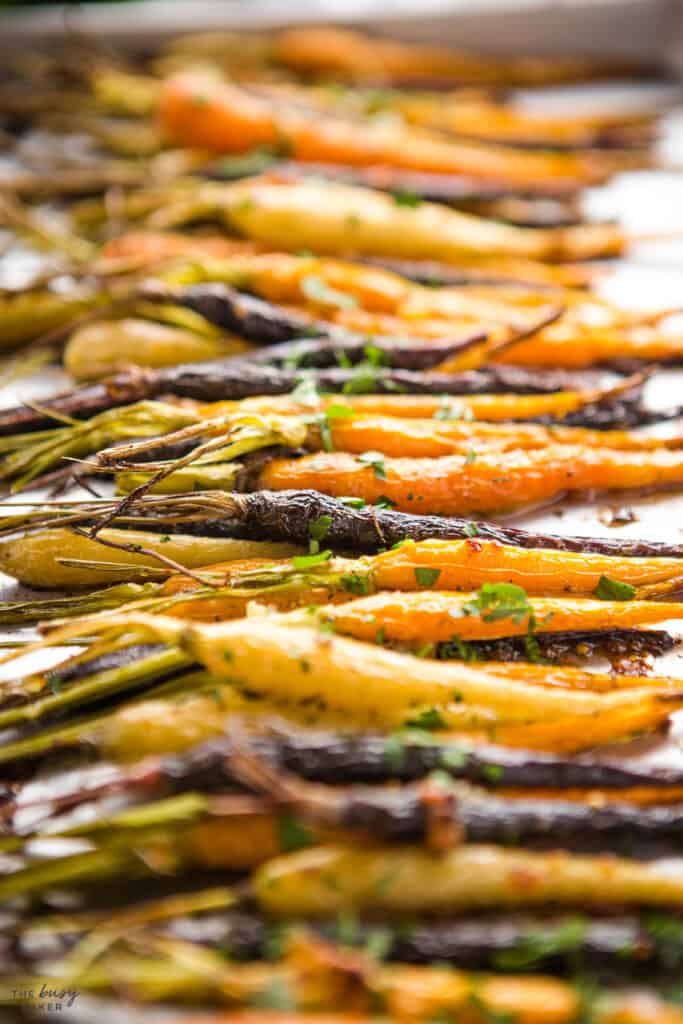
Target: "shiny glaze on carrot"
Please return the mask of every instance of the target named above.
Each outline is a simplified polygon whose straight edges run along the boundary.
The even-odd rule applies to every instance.
[[[449,642],[456,637],[465,640],[483,640],[506,636],[525,635],[531,631],[544,632],[620,628],[642,625],[679,617],[683,609],[682,604],[635,601],[614,602],[588,598],[536,597],[528,599],[529,611],[496,619],[487,609],[480,611],[474,593],[458,593],[443,591],[427,591],[423,589],[405,593],[380,593],[360,598],[323,614],[326,621],[333,623],[336,630],[364,640],[375,642],[378,634],[387,641],[416,644]]]

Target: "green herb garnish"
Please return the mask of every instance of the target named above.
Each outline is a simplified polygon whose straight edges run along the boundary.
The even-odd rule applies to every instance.
[[[437,568],[421,567],[416,567],[414,570],[414,575],[418,586],[427,588],[432,587],[441,575],[441,570]]]
[[[375,477],[379,479],[386,479],[385,458],[381,452],[373,451],[368,451],[357,455],[357,461],[364,465],[371,466]]]
[[[421,712],[413,718],[406,720],[406,726],[414,727],[420,729],[430,731],[447,728],[447,723],[440,712],[437,708],[431,707]]]
[[[308,828],[297,818],[288,814],[283,814],[278,819],[277,825],[279,845],[282,852],[291,852],[312,845],[314,841],[314,837]]]
[[[595,596],[602,600],[623,601],[627,601],[633,599],[636,593],[636,587],[632,585],[612,578],[606,575],[602,575],[597,586],[593,592]]]

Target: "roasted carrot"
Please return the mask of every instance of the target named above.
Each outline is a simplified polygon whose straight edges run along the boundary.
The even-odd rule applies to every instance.
[[[145,319],[131,317],[118,320],[92,322],[76,330],[69,339],[64,352],[64,366],[78,380],[99,379],[129,365],[152,367],[173,366],[183,362],[197,361],[247,353],[251,347],[239,338],[218,332],[208,336],[190,330]]]
[[[354,413],[351,406],[344,404],[328,405],[327,414],[312,420],[310,411],[303,416],[244,415],[236,405],[235,414],[205,420],[166,435],[165,444],[188,442],[201,435],[218,441],[224,437],[225,446],[238,439],[248,426],[256,447],[258,431],[263,433],[263,445],[277,443],[303,446],[310,451],[339,451],[360,455],[371,450],[392,457],[422,458],[461,454],[554,448],[558,445],[632,451],[662,451],[683,447],[683,440],[680,436],[658,437],[634,431],[593,430],[581,427],[522,425],[504,425],[457,419],[464,410],[444,402],[436,417],[429,419],[405,418]],[[144,452],[144,442],[137,446],[132,442],[121,453],[120,463],[132,467],[137,449]],[[116,430],[115,417],[106,413],[113,435]],[[106,452],[100,461],[115,460],[116,453]]]
[[[104,532],[104,538],[124,546],[124,550],[105,547],[96,540],[65,529],[55,529],[22,538],[17,548],[11,541],[0,545],[0,564],[3,570],[37,588],[69,588],[88,587],[99,582],[107,583],[119,579],[145,579],[159,567],[159,561],[146,551],[158,553],[188,568],[234,557],[239,559],[263,556],[284,557],[302,550],[291,545],[245,541],[232,538],[197,538],[190,536],[115,530]]]
[[[576,369],[621,360],[665,361],[678,362],[683,358],[683,338],[646,325],[634,326],[621,329],[612,327],[585,329],[579,329],[569,322],[550,326],[532,340],[519,342],[495,358],[500,361],[519,365],[558,366]]]
[[[503,744],[524,749],[565,753],[574,753],[650,734],[666,726],[673,710],[673,705],[665,693],[642,697],[637,704],[629,708],[611,709],[603,713],[576,716],[571,714],[561,722],[539,722],[525,725],[494,727],[490,737]]]
[[[612,392],[595,390],[530,396],[516,395],[444,396],[440,398],[408,395],[320,396],[314,391],[298,399],[292,395],[205,404],[189,400],[180,403],[145,400],[122,407],[109,408],[84,420],[57,426],[52,423],[43,431],[20,432],[0,440],[0,479],[13,481],[13,489],[19,489],[62,463],[65,458],[82,458],[124,440],[167,435],[165,443],[186,442],[203,435],[215,437],[237,431],[251,413],[253,446],[258,447],[257,416],[262,426],[262,447],[274,428],[282,434],[285,416],[301,434],[297,442],[314,450],[322,444],[357,453],[378,449],[389,455],[435,456],[474,450],[542,447],[555,443],[599,444],[612,448],[640,450],[678,446],[677,437],[655,439],[639,432],[532,426],[520,428],[502,425],[500,421],[541,417],[557,420],[596,403],[596,416],[649,418],[646,410],[641,417],[638,407],[610,406]],[[79,360],[79,371],[91,370],[103,359],[117,360],[120,349],[109,344],[119,339],[120,324],[114,324],[112,333],[107,332],[107,352],[94,356],[89,348]],[[118,457],[135,458],[138,449],[133,441],[117,452]],[[166,341],[159,351],[154,334],[155,354],[164,355]],[[124,327],[124,340],[129,344],[137,334],[127,335]],[[487,422],[474,421],[479,413]],[[172,433],[186,427],[186,434]]]
[[[570,720],[575,727],[584,717],[589,726],[616,711],[630,724],[629,715],[640,714],[650,705],[671,712],[681,705],[681,694],[674,689],[661,693],[648,688],[623,689],[610,693],[529,684],[506,673],[498,676],[486,666],[428,661],[327,633],[270,616],[236,620],[218,625],[187,625],[172,618],[134,614],[81,619],[52,633],[49,640],[24,649],[23,653],[78,636],[90,630],[162,640],[179,646],[183,653],[202,664],[216,679],[229,681],[237,689],[293,705],[314,703],[316,707],[351,716],[358,725],[379,724],[385,729],[419,719],[421,714],[438,712],[438,721],[445,727],[475,732],[503,727],[527,727],[533,722],[561,726],[563,720]],[[591,745],[588,732],[576,727],[570,735],[577,749]]]
[[[515,342],[506,352],[491,356],[497,360],[519,364],[582,367],[621,359],[678,360],[683,354],[681,338],[660,330],[641,315],[628,313],[597,297],[566,290],[554,297],[541,290],[478,286],[428,288],[408,281],[393,272],[342,261],[275,254],[260,254],[218,261],[206,265],[207,275],[250,289],[273,303],[295,303],[314,315],[356,332],[383,335],[409,334],[427,338],[443,337],[469,322],[494,332],[493,340],[504,340],[503,330],[527,330],[539,324],[532,340]],[[441,367],[453,372],[473,364],[456,355]],[[545,326],[542,319],[567,307],[557,323]]]
[[[403,511],[417,511],[445,515],[502,513],[552,500],[565,493],[596,488],[601,489],[665,488],[683,484],[683,458],[675,451],[619,452],[608,449],[557,446],[539,450],[476,454],[429,459],[384,458],[376,452],[356,457],[343,453],[321,453],[297,459],[275,459],[262,469],[257,484],[265,489],[313,488],[335,496],[351,495],[373,503],[384,495]],[[173,489],[172,476],[165,483]]]
[[[549,394],[500,394],[451,396],[415,395],[406,394],[322,395],[319,401],[303,404],[293,396],[247,398],[240,403],[239,410],[258,412],[276,412],[281,415],[304,413],[341,406],[359,414],[417,419],[470,419],[493,422],[551,417],[560,419],[603,396],[606,392],[596,389],[584,391],[560,391]],[[211,417],[236,410],[235,403],[212,403],[198,405],[200,415]]]
[[[475,589],[485,583],[514,583],[532,594],[592,594],[605,576],[639,588],[677,580],[681,574],[678,559],[620,558],[593,553],[587,554],[539,549],[524,549],[479,539],[475,537],[461,541],[426,540],[418,542],[406,541],[398,547],[377,555],[371,561],[372,585],[379,590],[415,590],[421,567],[431,570],[435,586],[441,589]]]
[[[657,112],[621,112],[597,111],[593,114],[564,117],[550,115],[540,110],[526,108],[513,102],[502,103],[482,97],[459,97],[457,92],[450,95],[408,94],[397,92],[388,96],[386,109],[397,109],[412,123],[448,131],[454,134],[483,140],[552,147],[588,147],[623,140],[627,142],[632,139],[646,141]]]
[[[271,52],[277,61],[298,72],[326,79],[335,78],[357,81],[403,81],[432,83],[435,79],[460,84],[537,84],[578,80],[612,73],[616,64],[584,58],[555,58],[551,61],[538,57],[492,58],[456,49],[373,37],[345,27],[309,26],[286,29],[275,38]]]
[[[606,693],[622,689],[645,688],[664,692],[676,687],[674,681],[668,677],[662,677],[646,675],[631,675],[595,672],[591,669],[582,669],[571,666],[546,665],[526,662],[496,662],[490,661],[485,663],[502,675],[540,685],[574,689],[585,689],[596,692]]]
[[[522,635],[535,630],[540,632],[612,628],[645,624],[679,617],[683,610],[682,604],[638,601],[609,602],[585,598],[527,598],[521,591],[521,603],[515,605],[510,597],[506,606],[502,597],[488,606],[482,597],[471,593],[460,594],[434,590],[424,593],[424,589],[406,593],[381,593],[361,598],[332,609],[321,608],[317,615],[343,633],[374,642],[378,633],[389,642],[394,641],[410,644],[447,642],[455,637],[465,640],[481,640],[503,636]],[[426,586],[439,586],[436,580]]]
[[[280,182],[259,178],[226,185],[205,185],[191,195],[180,194],[150,215],[147,222],[150,227],[170,227],[195,220],[218,219],[253,241],[287,251],[307,250],[323,254],[349,253],[358,256],[438,260],[449,264],[472,260],[481,268],[502,257],[515,259],[517,278],[557,280],[552,274],[527,277],[523,269],[524,260],[531,261],[530,274],[538,270],[537,261],[559,262],[580,260],[621,253],[626,243],[622,230],[610,225],[583,225],[560,228],[522,228],[495,222],[425,201],[416,207],[400,206],[388,195],[362,188],[310,179],[298,182]],[[305,215],[316,208],[315,221]]]
[[[465,845],[437,859],[420,849],[388,847],[364,850],[345,847],[321,847],[284,856],[268,863],[255,873],[254,885],[262,906],[279,915],[297,913],[321,914],[334,913],[343,906],[410,913],[425,911],[442,914],[465,908],[511,906],[545,903],[599,905],[622,904],[683,906],[683,883],[679,876],[656,863],[643,863],[607,856],[576,856],[559,851],[548,853],[485,846]]]
[[[367,722],[377,715],[386,721],[397,720],[397,710],[405,722],[406,704],[418,699],[422,708],[435,700],[440,708],[445,700],[444,720],[476,728],[488,714],[503,721],[526,720],[539,714],[562,717],[571,713],[572,705],[582,714],[616,705],[632,706],[643,691],[636,690],[606,695],[534,686],[504,678],[500,686],[486,669],[459,664],[430,662],[338,637],[320,639],[313,631],[269,618],[240,620],[215,626],[191,626],[191,643],[197,657],[215,675],[243,681],[251,690],[294,702],[315,696],[321,704],[336,710],[352,710]],[[244,639],[251,652],[247,663],[230,644],[230,631]],[[278,651],[279,670],[271,660],[286,634],[290,638],[289,654],[281,661],[282,650]],[[265,653],[268,648],[270,680],[255,681],[254,674],[266,670]],[[226,662],[225,649],[235,656]]]
[[[475,451],[542,448],[554,445],[577,445],[626,450],[652,450],[683,447],[683,437],[661,438],[630,431],[602,431],[589,428],[519,424],[508,426],[466,421],[428,420],[365,416],[334,417],[330,425],[333,450],[358,454],[372,450],[396,457],[430,457]],[[320,450],[320,437],[311,436],[305,446],[312,450]],[[444,405],[444,415],[448,415],[448,407]]]
[[[345,116],[368,117],[384,112],[397,113],[413,125],[445,131],[462,138],[530,147],[537,149],[589,149],[596,146],[645,146],[651,141],[653,128],[660,111],[654,106],[650,109],[600,109],[590,112],[568,115],[556,114],[516,102],[514,98],[497,98],[478,91],[461,89],[451,92],[410,91],[386,89],[381,91],[350,86],[345,89],[330,90],[323,85],[286,82],[261,84],[258,91],[274,97],[311,106],[318,110]]]
[[[499,792],[503,795],[512,799],[530,796],[553,799],[558,798],[586,803],[597,808],[605,807],[614,796],[613,792],[601,788],[588,789],[540,789],[527,790],[504,787]],[[620,790],[618,796],[619,802],[645,807],[681,803],[683,799],[683,786],[659,787],[643,787],[636,786],[632,788]]]
[[[400,123],[360,122],[351,118],[304,112],[294,104],[277,102],[206,72],[192,70],[176,74],[165,82],[159,100],[160,123],[167,138],[178,145],[218,152],[244,152],[259,146],[286,145],[294,159],[310,162],[331,162],[361,165],[386,164],[408,169],[442,173],[473,174],[531,187],[550,178],[588,184],[604,179],[620,167],[639,165],[635,156],[595,152],[589,153],[524,152],[514,148],[470,141],[453,141],[427,129]]]

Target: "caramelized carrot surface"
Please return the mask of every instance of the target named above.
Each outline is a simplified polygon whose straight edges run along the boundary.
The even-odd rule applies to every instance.
[[[539,632],[624,628],[652,623],[680,616],[683,609],[682,604],[637,601],[609,602],[584,598],[532,598],[528,600],[528,610],[499,614],[478,606],[475,594],[414,591],[410,593],[381,593],[358,599],[324,614],[337,630],[363,640],[375,642],[378,633],[387,640],[412,644],[448,642],[456,637],[465,640],[482,640],[506,636],[525,635],[532,630]]]
[[[358,454],[370,450],[376,450],[395,457],[431,457],[475,451],[543,448],[553,445],[577,445],[627,450],[651,450],[683,447],[683,437],[659,438],[633,431],[605,431],[555,425],[546,427],[532,424],[499,425],[458,420],[413,419],[407,420],[391,417],[358,416],[334,418],[330,427],[334,450]]]
[[[259,473],[259,486],[266,489],[317,489],[334,496],[354,496],[373,503],[383,496],[389,498],[399,510],[445,515],[492,514],[507,512],[555,499],[565,493],[591,489],[614,490],[669,487],[683,484],[683,455],[676,451],[622,452],[601,448],[558,446],[539,450],[447,456],[440,458],[386,458],[372,452],[355,457],[344,452],[320,453],[296,459],[274,459]]]
[[[662,558],[621,558],[593,553],[566,552],[547,549],[524,549],[472,537],[461,541],[444,541],[433,539],[418,542],[406,541],[401,546],[377,555],[372,561],[373,582],[378,590],[415,590],[421,567],[438,573],[433,584],[440,589],[476,589],[484,583],[514,583],[532,594],[593,594],[603,575],[637,587],[676,581],[682,577],[683,560]]]
[[[533,723],[529,725],[496,727],[490,734],[497,742],[524,749],[565,753],[574,753],[646,735],[665,728],[672,713],[677,707],[675,701],[668,702],[665,694],[640,701],[638,706],[620,709],[612,709],[599,714],[574,716],[569,715],[561,722]]]
[[[631,359],[647,361],[679,362],[683,357],[683,338],[646,325],[620,329],[612,327],[585,329],[577,329],[572,323],[558,323],[547,328],[531,339],[520,342],[495,358],[499,361],[521,365],[530,365],[579,369],[598,364]]]

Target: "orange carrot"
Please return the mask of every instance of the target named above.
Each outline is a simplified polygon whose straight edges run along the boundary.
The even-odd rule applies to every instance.
[[[605,393],[597,389],[592,391],[563,391],[538,395],[488,394],[447,397],[442,396],[393,394],[379,395],[323,395],[314,411],[322,411],[332,406],[343,406],[359,414],[419,419],[463,416],[491,422],[534,419],[541,417],[561,418],[600,398]],[[214,417],[238,409],[247,412],[275,413],[282,415],[311,412],[311,406],[303,404],[290,396],[269,396],[243,400],[238,407],[235,402],[198,404],[198,410],[204,417]]]
[[[640,325],[627,328],[579,328],[569,322],[555,324],[546,328],[532,339],[521,341],[496,358],[500,361],[520,365],[563,367],[578,369],[622,359],[633,359],[647,361],[680,361],[683,357],[683,336],[669,334],[649,325]]]
[[[667,723],[670,715],[680,705],[680,701],[665,694],[653,694],[651,698],[641,700],[637,707],[623,707],[585,715],[569,715],[561,720],[535,723],[528,725],[495,727],[489,735],[498,742],[525,749],[572,753],[624,740],[653,731]]]
[[[495,672],[512,680],[518,680],[547,687],[584,690],[601,693],[608,693],[618,690],[638,689],[642,688],[666,691],[675,690],[677,681],[669,677],[624,675],[612,673],[598,673],[591,670],[561,665],[547,665],[525,662],[492,662],[485,662]]]
[[[431,539],[418,542],[406,541],[399,547],[377,555],[372,560],[372,581],[377,590],[413,590],[417,588],[416,572],[423,568],[440,572],[434,584],[445,590],[476,589],[484,583],[514,583],[532,594],[561,594],[592,595],[603,576],[637,587],[671,583],[682,577],[683,560],[664,558],[623,558],[595,553],[566,552],[547,549],[524,549],[474,537],[460,541]]]
[[[499,795],[513,799],[559,799],[587,803],[598,808],[604,807],[613,801],[615,796],[614,791],[599,789],[576,789],[572,788],[559,790],[555,789],[517,789],[502,787],[496,791]],[[639,806],[650,806],[683,802],[683,787],[674,785],[651,787],[645,786],[618,790],[618,803],[627,803]]]
[[[391,417],[358,416],[334,418],[330,426],[333,449],[357,454],[370,450],[376,450],[395,457],[434,457],[467,452],[473,448],[477,451],[544,448],[553,445],[582,445],[627,450],[652,450],[683,447],[683,437],[659,438],[632,431],[604,431],[573,427],[553,426],[546,427],[532,424],[498,425],[458,420],[413,419],[407,420]],[[314,451],[320,447],[320,438],[312,437],[308,446]]]
[[[383,496],[389,498],[399,510],[442,515],[492,514],[506,512],[552,500],[565,493],[593,489],[665,488],[683,483],[683,454],[677,451],[623,452],[602,448],[558,446],[528,451],[493,452],[437,458],[385,458],[375,451],[356,456],[340,452],[315,454],[298,459],[274,459],[259,473],[258,486],[267,489],[316,489],[331,495],[359,497],[373,503]]]
[[[307,26],[285,30],[274,39],[272,58],[297,72],[318,77],[356,81],[403,81],[418,82],[451,81],[458,84],[534,84],[573,81],[614,73],[616,63],[580,57],[571,57],[547,59],[533,57],[493,58],[457,49],[373,37],[344,27]]]
[[[334,609],[324,609],[319,613],[326,622],[331,622],[337,631],[374,642],[378,633],[389,642],[416,644],[448,642],[457,637],[463,640],[483,640],[509,636],[525,635],[532,629],[541,633],[562,631],[626,628],[681,617],[682,604],[639,601],[604,601],[587,598],[528,598],[523,609],[498,616],[477,603],[477,594],[439,591],[425,592],[424,588],[439,583],[430,577],[431,582],[424,581],[423,589],[405,593],[379,593],[358,599]]]
[[[656,113],[623,112],[619,114],[606,112],[572,117],[554,117],[512,104],[498,103],[484,97],[459,98],[457,93],[437,97],[396,93],[396,100],[391,99],[391,106],[401,112],[411,123],[436,128],[477,139],[517,144],[522,143],[590,147],[607,138],[619,139],[636,137],[645,141]]]
[[[535,152],[484,143],[452,141],[434,132],[404,124],[317,115],[249,91],[205,71],[189,70],[173,75],[163,84],[159,104],[159,115],[163,132],[175,144],[218,152],[244,152],[259,146],[286,145],[293,158],[306,162],[324,162],[357,165],[386,164],[407,169],[440,173],[473,174],[528,186],[553,180],[589,183],[603,180],[624,163],[624,158],[607,153]]]

